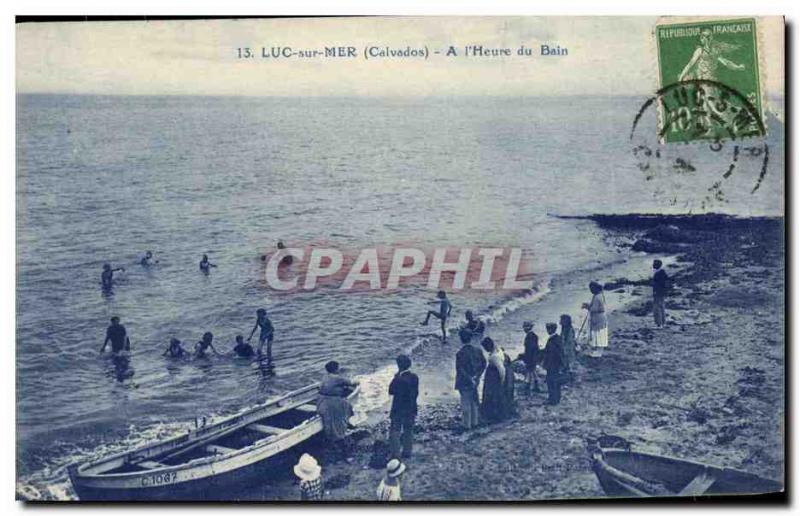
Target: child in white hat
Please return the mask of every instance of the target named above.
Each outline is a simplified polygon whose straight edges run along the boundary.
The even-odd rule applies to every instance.
[[[377,497],[378,501],[401,501],[401,493],[400,478],[407,467],[398,459],[393,459],[387,463],[385,475],[382,479],[377,490]]]
[[[321,467],[315,458],[305,452],[294,467],[294,473],[300,480],[300,487],[301,501],[323,500],[323,487],[321,475]]]

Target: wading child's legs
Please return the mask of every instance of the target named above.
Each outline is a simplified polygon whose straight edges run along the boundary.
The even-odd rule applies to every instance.
[[[259,343],[258,354],[263,357],[263,349],[266,342],[267,351],[266,354],[267,362],[272,362],[272,347],[273,337],[266,337],[263,339],[259,339]]]
[[[433,316],[438,319],[443,320],[443,319],[442,315],[438,312],[431,310],[430,309],[427,313],[425,320],[420,324],[424,326],[428,324],[429,322],[430,317]]]

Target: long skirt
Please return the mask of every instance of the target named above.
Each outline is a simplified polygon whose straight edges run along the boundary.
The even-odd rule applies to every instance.
[[[590,349],[589,353],[591,356],[601,356],[603,348],[608,347],[608,329],[607,326],[596,330],[590,328],[588,345]]]
[[[322,420],[324,433],[327,438],[332,441],[336,441],[345,437],[347,429],[347,423],[349,419],[353,414],[353,410],[350,402],[346,399],[341,397],[320,395],[317,404],[317,410]]]
[[[483,421],[487,423],[494,423],[502,421],[507,417],[507,411],[508,404],[505,384],[501,381],[499,372],[495,366],[489,365],[484,376],[483,393],[482,400],[480,406],[480,415]]]

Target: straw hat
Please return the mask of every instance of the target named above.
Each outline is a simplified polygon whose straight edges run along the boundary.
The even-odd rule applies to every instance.
[[[386,473],[388,477],[396,477],[400,475],[405,471],[406,467],[400,460],[396,459],[391,459],[387,464],[386,469]]]
[[[313,480],[319,477],[321,472],[321,468],[315,458],[305,452],[300,458],[298,462],[293,469],[296,475],[303,480]]]

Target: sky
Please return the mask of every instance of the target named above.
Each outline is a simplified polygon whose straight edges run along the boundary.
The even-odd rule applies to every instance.
[[[248,20],[211,20],[32,23],[16,25],[16,84],[18,93],[52,93],[158,95],[344,96],[563,95],[641,95],[657,90],[657,60],[652,32],[656,17],[431,17],[417,18],[385,17]],[[784,83],[783,18],[758,18],[763,85],[769,95],[782,95]],[[317,58],[261,59],[261,47],[290,47],[295,50],[342,46],[356,46],[358,58]],[[429,59],[364,59],[363,51],[365,47],[428,48]],[[533,49],[534,57],[463,57],[465,45],[512,49],[514,55],[521,44]],[[568,48],[568,55],[544,57],[538,54],[541,44]],[[257,57],[238,58],[238,48],[250,47]],[[450,45],[457,49],[458,57],[444,57]]]

